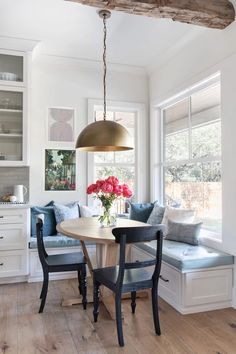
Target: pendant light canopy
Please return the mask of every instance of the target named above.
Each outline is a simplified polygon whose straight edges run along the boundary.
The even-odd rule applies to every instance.
[[[103,78],[104,100],[104,105],[103,120],[94,122],[85,127],[77,138],[76,147],[77,148],[84,151],[120,151],[129,150],[133,149],[132,139],[129,133],[125,127],[118,123],[114,121],[106,120],[106,73],[107,69],[106,62],[106,21],[111,15],[110,11],[106,10],[99,11],[99,16],[103,19],[104,29],[104,42],[103,40],[104,48],[103,55],[104,73]]]

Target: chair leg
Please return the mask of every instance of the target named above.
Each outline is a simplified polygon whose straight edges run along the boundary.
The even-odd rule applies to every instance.
[[[94,279],[94,289],[93,294],[94,308],[93,310],[94,322],[97,322],[98,317],[99,313],[99,297],[100,293],[99,286],[100,288],[100,283],[98,282]]]
[[[42,313],[43,312],[46,300],[48,288],[48,285],[49,275],[47,271],[44,271],[44,277],[42,289],[40,297],[41,298],[41,302],[39,310],[39,313]]]
[[[43,284],[42,287],[39,299],[42,299],[43,291]]]
[[[86,310],[87,302],[87,288],[86,271],[86,265],[84,265],[81,270],[80,275],[80,284],[81,288],[82,298],[83,309]]]
[[[81,278],[81,273],[79,269],[78,271],[78,287],[80,295],[82,295],[82,288],[81,283],[82,279]]]
[[[157,289],[157,285],[153,285],[152,290],[152,301],[153,319],[154,321],[155,331],[157,335],[161,335],[160,324],[159,319],[158,302]]]
[[[117,332],[119,345],[122,347],[124,346],[123,330],[122,327],[122,319],[121,302],[121,294],[119,293],[120,294],[116,294],[115,299],[116,312],[116,316]]]
[[[136,291],[132,291],[131,294],[131,307],[133,315],[135,313],[136,305]]]

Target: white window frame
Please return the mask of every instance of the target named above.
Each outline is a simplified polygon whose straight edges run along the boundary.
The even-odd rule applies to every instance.
[[[183,91],[178,94],[167,99],[158,104],[154,105],[154,111],[152,117],[151,115],[150,130],[151,135],[150,164],[153,169],[153,175],[151,171],[150,179],[151,187],[151,193],[152,199],[159,199],[164,205],[164,188],[165,182],[164,169],[165,165],[164,160],[164,142],[163,111],[168,108],[188,98],[194,94],[200,91],[208,88],[215,85],[220,82],[220,72],[217,73]],[[212,237],[205,236],[201,238],[202,242],[210,246],[215,247],[219,247],[218,245],[222,243],[222,234],[219,234],[220,239]],[[222,153],[220,157],[215,157],[211,159],[212,161],[217,160],[222,162]],[[175,164],[186,163],[186,160],[184,161],[174,161],[170,164]],[[155,140],[158,136],[160,144],[152,144]],[[201,159],[194,159],[194,163],[205,160],[200,158]],[[156,152],[152,151],[152,149],[156,149]]]
[[[135,114],[135,138],[134,136],[135,144],[135,161],[134,165],[135,171],[135,201],[142,200],[142,192],[140,187],[141,183],[142,175],[141,176],[142,171],[138,167],[138,163],[144,159],[142,152],[141,137],[141,132],[145,130],[145,125],[143,128],[143,124],[145,124],[144,113],[144,104],[139,103],[135,103],[114,101],[107,101],[107,111],[118,112],[131,112]],[[103,110],[103,100],[95,99],[88,99],[88,125],[94,121],[94,113],[96,109]],[[95,182],[94,178],[94,154],[87,152],[87,159],[88,162],[87,167],[87,185]],[[92,206],[93,204],[93,199],[91,196],[87,196],[87,205]],[[120,164],[121,167],[125,165]],[[117,167],[119,164],[116,164]]]

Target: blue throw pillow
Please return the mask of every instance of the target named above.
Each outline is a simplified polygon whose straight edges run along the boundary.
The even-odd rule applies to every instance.
[[[129,217],[130,219],[146,223],[154,207],[155,203],[130,203],[129,201],[130,208],[130,212]]]
[[[166,237],[165,235],[165,239],[180,242],[187,243],[196,246],[199,244],[199,236],[202,223],[203,222],[195,223],[190,223],[192,224],[174,222],[170,220],[168,220],[168,231]]]
[[[31,236],[36,237],[36,229],[37,215],[40,214],[44,214],[44,218],[43,233],[44,236],[50,236],[55,235],[57,234],[56,227],[56,221],[53,206],[47,206],[43,207],[37,206],[35,207],[31,207]]]
[[[52,206],[54,205],[54,201],[53,200],[51,201],[45,205],[45,207]]]
[[[156,203],[147,221],[147,223],[153,226],[161,224],[162,222],[165,210],[165,207],[160,205],[157,203]]]
[[[60,223],[65,220],[68,219],[78,218],[79,216],[79,207],[78,202],[74,202],[76,203],[72,203],[65,205],[54,203],[53,207],[54,209],[56,221],[57,224]]]

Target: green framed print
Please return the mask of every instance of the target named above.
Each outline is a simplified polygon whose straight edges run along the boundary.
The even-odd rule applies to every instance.
[[[76,151],[74,150],[45,149],[45,191],[68,191],[76,189]]]

